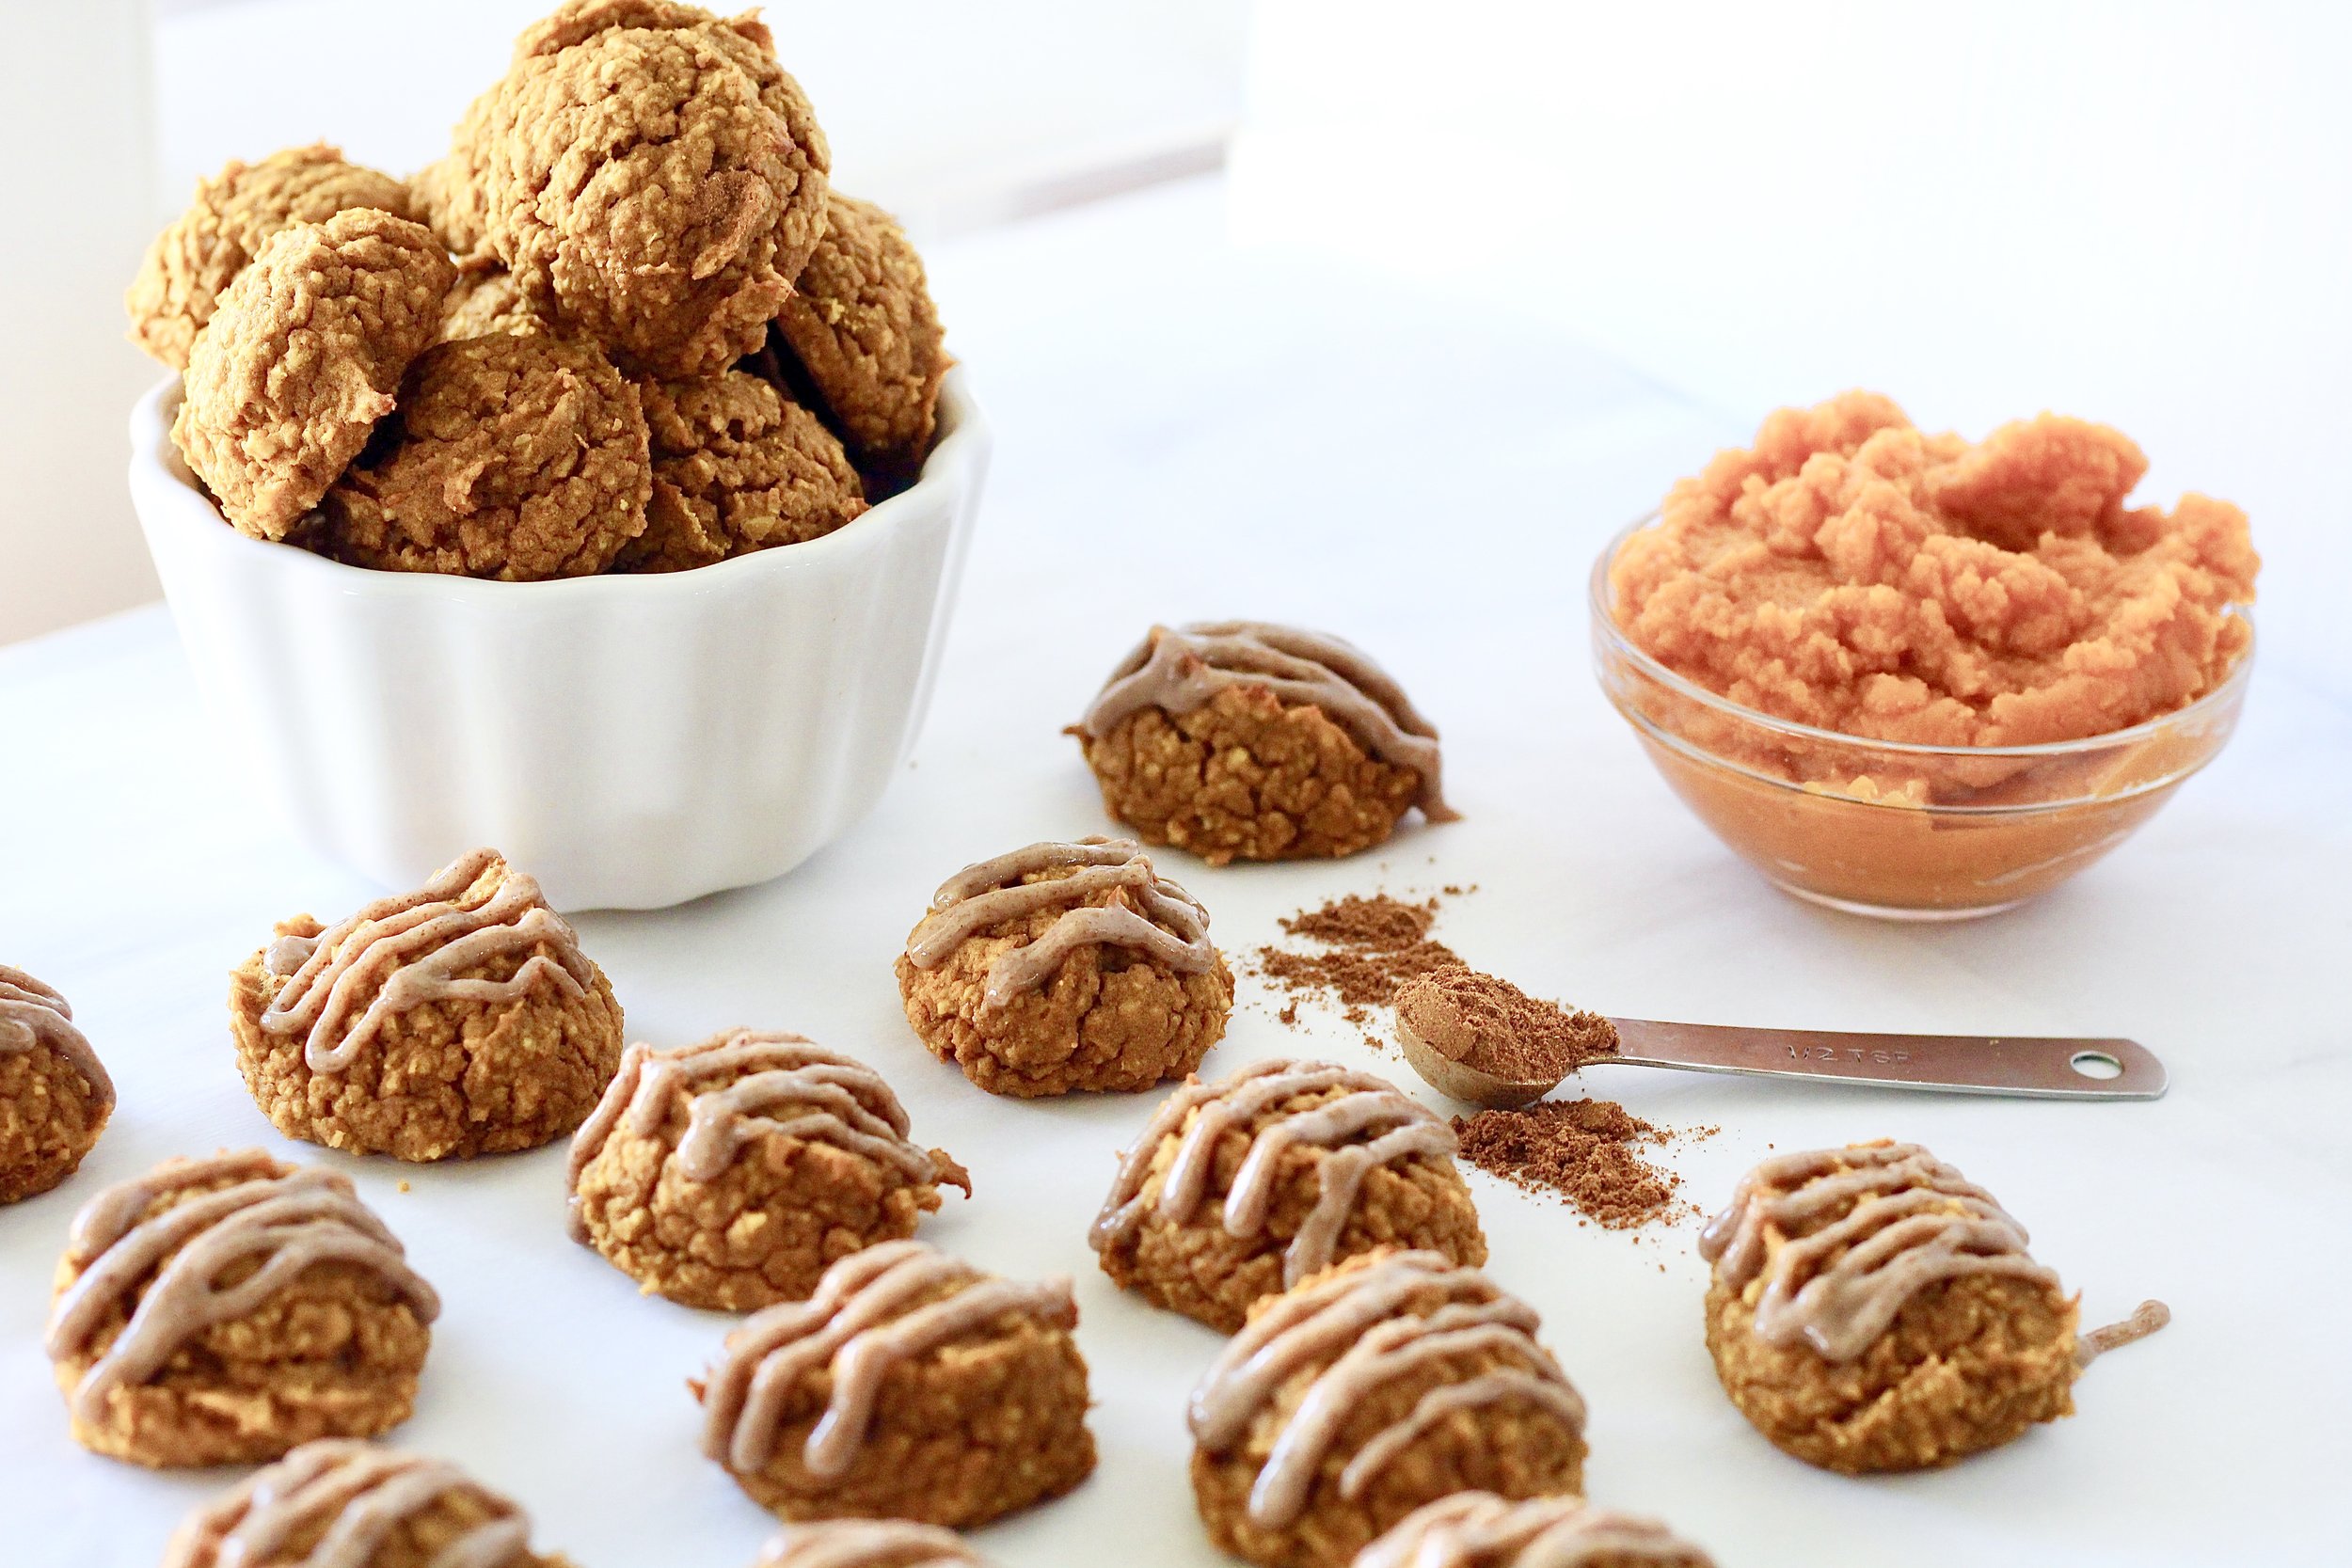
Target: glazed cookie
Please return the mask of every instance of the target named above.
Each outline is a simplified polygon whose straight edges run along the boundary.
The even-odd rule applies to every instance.
[[[1105,1273],[1121,1287],[1229,1334],[1240,1329],[1251,1307],[1342,1259],[1387,1247],[1422,1248],[1471,1267],[1486,1261],[1486,1247],[1470,1195],[1454,1162],[1455,1136],[1443,1119],[1379,1077],[1333,1065],[1279,1059],[1256,1063],[1215,1084],[1190,1081],[1167,1099],[1125,1159],[1089,1237]]]
[[[1438,1500],[1412,1513],[1357,1556],[1352,1568],[1714,1568],[1713,1559],[1657,1521],[1594,1507],[1579,1497],[1549,1497],[1510,1501],[1484,1492],[1467,1492]]]
[[[1371,1542],[1419,1508],[1454,1493],[1481,1489],[1509,1498],[1576,1494],[1582,1484],[1584,1406],[1554,1359],[1534,1339],[1538,1315],[1480,1275],[1433,1252],[1389,1252],[1347,1260],[1258,1306],[1196,1390],[1191,1400],[1192,1479],[1199,1510],[1216,1546],[1267,1568],[1343,1568]]]
[[[355,1441],[330,1439],[306,1444],[191,1513],[167,1544],[161,1568],[569,1568],[566,1559],[532,1550],[530,1520],[515,1502],[481,1485],[454,1464]]]
[[[167,1161],[143,1177],[103,1191],[77,1213],[59,1269],[46,1342],[76,1441],[96,1452],[154,1468],[264,1462],[316,1438],[373,1436],[408,1417],[438,1307],[435,1291],[408,1266],[400,1244],[341,1174],[280,1164],[257,1149],[202,1159]]]
[[[211,321],[190,351],[170,437],[231,524],[249,536],[275,541],[291,535],[365,445],[376,422],[395,406],[395,391],[410,363],[434,341],[455,269],[426,228],[374,209],[356,207],[318,224],[295,223],[272,236],[221,296]]]
[[[89,1042],[72,1022],[72,1009],[62,995],[21,970],[0,964],[0,1204],[14,1203],[52,1190],[72,1174],[102,1133],[116,1102],[112,1081]]]
[[[985,1568],[985,1560],[950,1530],[900,1520],[845,1520],[800,1526],[781,1533],[769,1542],[755,1568]]]
[[[809,1302],[769,1307],[727,1337],[723,1353],[695,1390],[706,1408],[706,1453],[728,1469],[750,1496],[783,1518],[893,1517],[947,1527],[975,1526],[1073,1489],[1095,1466],[1094,1441],[1085,1425],[1089,1376],[1071,1334],[1077,1313],[1068,1279],[1028,1285],[996,1278],[914,1242],[893,1242],[857,1252],[830,1268]]]
[[[1883,1142],[1772,1157],[1742,1179],[1729,1206],[1707,1226],[1699,1248],[1713,1269],[1706,1304],[1707,1340],[1725,1392],[1750,1422],[1778,1448],[1808,1463],[1847,1474],[1934,1467],[2014,1439],[2034,1424],[2072,1414],[2071,1386],[2086,1354],[2076,1342],[2076,1303],[2061,1293],[2056,1274],[2028,1257],[2026,1231],[1984,1192],[1918,1146]],[[2085,1337],[2090,1353],[2156,1325]]]
[[[834,191],[828,194],[828,224],[773,325],[862,463],[889,474],[906,475],[918,467],[932,439],[940,388],[950,361],[919,257],[891,216],[879,208]]]
[[[1097,779],[1107,812],[1152,843],[1174,845],[1220,866],[1237,858],[1265,861],[1344,856],[1386,841],[1406,811],[1417,805],[1431,823],[1457,817],[1441,799],[1438,734],[1377,664],[1343,640],[1304,630],[1248,621],[1157,627],[1115,671],[1073,733]]]
[[[965,868],[941,887],[895,965],[907,1019],[927,1046],[990,1092],[1025,1098],[1083,1090],[1135,1091],[1190,1072],[1223,1034],[1233,994],[1232,975],[1207,935],[1208,914],[1189,894],[1159,875],[1133,842],[1087,838],[1073,844],[1042,842]]]
[[[281,1133],[328,1147],[420,1162],[538,1148],[572,1132],[594,1107],[619,1063],[623,1015],[601,971],[580,952],[574,930],[546,904],[535,881],[485,848],[453,862],[419,891],[373,902],[330,928],[305,915],[278,926],[276,938],[234,972],[230,1005],[239,1067],[257,1103]]]
[[[922,1214],[941,1207],[941,1184],[970,1192],[969,1177],[946,1153],[910,1143],[908,1117],[888,1085],[873,1069],[792,1034],[735,1030],[695,1045],[662,1051],[632,1044],[597,1109],[572,1140],[569,1180],[572,1232],[652,1292],[691,1307],[742,1312],[808,1297],[830,1264],[862,1248],[912,1236]]]

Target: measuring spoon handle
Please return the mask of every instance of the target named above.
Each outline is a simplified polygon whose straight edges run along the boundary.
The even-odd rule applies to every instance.
[[[1847,1081],[1940,1091],[2092,1101],[2153,1100],[2166,1093],[2166,1069],[2148,1049],[2132,1040],[2112,1038],[1902,1035],[1773,1029],[1613,1019],[1619,1039],[1618,1060],[1629,1064],[1796,1079]]]

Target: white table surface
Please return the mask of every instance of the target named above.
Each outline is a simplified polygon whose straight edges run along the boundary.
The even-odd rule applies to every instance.
[[[1708,1206],[1763,1151],[1886,1134],[1923,1140],[2005,1197],[2096,1323],[2162,1296],[2177,1323],[2086,1376],[2077,1417],[1947,1473],[1855,1481],[1810,1470],[1766,1447],[1721,1398],[1699,1338],[1702,1272],[1688,1227],[1654,1239],[1578,1227],[1570,1214],[1472,1173],[1499,1277],[1545,1312],[1549,1338],[1592,1404],[1592,1495],[1669,1518],[1732,1565],[2341,1562],[2352,1364],[2334,1323],[2350,1290],[2352,1063],[2342,994],[2352,846],[2343,816],[2352,723],[2327,673],[2265,667],[2234,744],[2127,847],[2036,906],[1943,929],[1874,925],[1791,902],[1731,860],[1656,781],[1587,673],[1581,586],[1599,543],[1732,431],[1572,342],[1460,297],[1352,279],[1220,246],[1216,186],[1203,182],[957,244],[932,258],[945,314],[1002,442],[945,678],[917,756],[866,823],[785,881],[667,912],[581,919],[640,1038],[678,1042],[736,1022],[794,1027],[872,1059],[894,1079],[921,1135],[970,1164],[978,1191],[928,1224],[926,1237],[1004,1273],[1077,1277],[1103,1466],[1075,1496],[983,1533],[1002,1564],[1209,1563],[1185,1485],[1181,1403],[1216,1338],[1111,1291],[1084,1246],[1085,1227],[1147,1097],[1022,1103],[987,1098],[921,1052],[899,1015],[889,961],[935,881],[963,862],[1032,839],[1103,828],[1091,784],[1059,729],[1148,621],[1246,613],[1331,626],[1375,649],[1443,726],[1460,822],[1343,863],[1210,870],[1170,855],[1236,954],[1272,938],[1279,914],[1343,892],[1478,883],[1444,911],[1440,937],[1531,990],[1631,1015],[1836,1027],[2132,1035],[2169,1061],[2173,1092],[2150,1106],[2005,1102],[1620,1072],[1592,1083],[1651,1118],[1724,1130],[1671,1157]],[[258,1143],[349,1170],[447,1297],[416,1417],[396,1440],[456,1457],[517,1496],[583,1568],[739,1568],[771,1525],[695,1448],[697,1409],[683,1389],[727,1323],[652,1300],[561,1233],[562,1150],[425,1170],[326,1155],[275,1138],[230,1068],[225,974],[285,913],[339,914],[375,891],[299,848],[259,811],[201,718],[167,617],[152,610],[0,652],[0,956],[61,986],[122,1085],[117,1119],[75,1182],[0,1218],[0,1562],[30,1568],[146,1568],[174,1518],[229,1477],[144,1474],[73,1448],[39,1345],[52,1260],[80,1200],[168,1154]],[[1358,1034],[1325,1016],[1295,1035],[1251,979],[1212,1070],[1301,1049],[1366,1061]]]

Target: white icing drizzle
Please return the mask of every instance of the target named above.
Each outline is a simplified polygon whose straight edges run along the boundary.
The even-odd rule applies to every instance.
[[[1239,1446],[1263,1413],[1281,1410],[1279,1432],[1249,1494],[1248,1515],[1264,1528],[1281,1528],[1300,1517],[1327,1452],[1344,1422],[1372,1391],[1431,1362],[1464,1353],[1501,1353],[1518,1365],[1432,1388],[1395,1424],[1367,1440],[1341,1473],[1340,1493],[1350,1501],[1406,1447],[1452,1413],[1518,1401],[1543,1408],[1581,1435],[1584,1403],[1549,1354],[1533,1338],[1540,1320],[1530,1307],[1500,1291],[1485,1275],[1429,1251],[1390,1253],[1362,1267],[1334,1272],[1272,1300],[1234,1337],[1191,1396],[1189,1427],[1203,1451],[1221,1455]],[[1281,1398],[1295,1375],[1310,1374],[1295,1401]],[[1417,1312],[1413,1306],[1434,1296],[1438,1304]]]
[[[582,1173],[624,1123],[640,1137],[657,1133],[676,1092],[688,1097],[688,1127],[669,1157],[690,1181],[709,1181],[723,1172],[751,1139],[771,1134],[830,1144],[896,1170],[911,1183],[946,1183],[970,1191],[968,1175],[938,1151],[925,1151],[909,1141],[910,1119],[894,1093],[874,1069],[791,1033],[737,1029],[698,1043],[663,1051],[643,1043],[630,1045],[597,1107],[571,1140],[567,1176],[572,1235],[588,1239],[577,1190]]]
[[[1803,1340],[1830,1361],[1852,1360],[1886,1331],[1905,1303],[1930,1284],[1971,1274],[2003,1274],[2058,1288],[2057,1275],[2027,1256],[2027,1232],[1982,1189],[1918,1146],[1883,1141],[1834,1149],[1789,1152],[1766,1160],[1741,1180],[1729,1205],[1706,1226],[1698,1247],[1720,1281],[1735,1293],[1762,1279],[1753,1312],[1754,1332],[1768,1344],[1786,1345]],[[1807,1224],[1831,1213],[1838,1216],[1801,1235]]]
[[[1093,836],[1070,843],[1041,842],[964,868],[939,888],[927,916],[907,940],[906,955],[916,969],[934,969],[965,940],[991,925],[1057,906],[1065,911],[1039,939],[1005,953],[993,963],[985,986],[985,1004],[995,1008],[1044,983],[1073,950],[1091,943],[1133,947],[1182,973],[1204,973],[1216,965],[1217,953],[1207,938],[1208,913],[1179,885],[1159,876],[1136,843]],[[1029,877],[1075,867],[1070,876],[1034,881]],[[1112,905],[1092,905],[1087,900],[1107,893],[1118,896]]]
[[[1284,1282],[1287,1287],[1329,1265],[1369,1172],[1413,1158],[1450,1159],[1458,1144],[1448,1123],[1383,1079],[1333,1064],[1274,1059],[1252,1064],[1214,1084],[1191,1079],[1166,1099],[1121,1166],[1089,1235],[1097,1253],[1128,1240],[1153,1212],[1175,1225],[1188,1222],[1207,1201],[1219,1139],[1229,1131],[1248,1132],[1258,1118],[1295,1099],[1341,1090],[1322,1104],[1287,1111],[1258,1130],[1221,1205],[1226,1233],[1243,1239],[1263,1234],[1285,1152],[1299,1148],[1320,1148],[1318,1200],[1284,1251]],[[1179,1139],[1154,1204],[1143,1192],[1159,1149],[1170,1138]]]
[[[809,1301],[767,1307],[729,1335],[705,1383],[705,1453],[740,1474],[761,1472],[777,1453],[785,1405],[807,1376],[821,1368],[830,1371],[830,1393],[825,1412],[805,1439],[802,1460],[819,1481],[839,1477],[853,1464],[870,1424],[877,1388],[892,1367],[1009,1314],[1023,1314],[1067,1330],[1077,1319],[1071,1282],[1064,1277],[1033,1284],[998,1279],[916,1242],[895,1242],[866,1248],[831,1266]]]
[[[1193,623],[1178,628],[1154,626],[1114,672],[1079,724],[1086,736],[1100,739],[1126,717],[1149,706],[1178,714],[1197,710],[1228,688],[1262,687],[1289,704],[1318,706],[1378,760],[1414,769],[1421,783],[1417,804],[1432,823],[1459,818],[1442,799],[1438,733],[1413,706],[1399,685],[1371,657],[1346,641],[1327,634],[1260,622]]]
[[[112,1080],[84,1033],[72,1022],[72,1008],[60,993],[22,970],[0,963],[0,1053],[29,1051],[45,1044],[84,1077],[102,1114],[112,1110],[116,1100]]]
[[[283,982],[262,1014],[261,1027],[273,1034],[303,1036],[305,1062],[314,1073],[342,1071],[389,1018],[416,1006],[449,1000],[499,1004],[518,999],[542,983],[565,998],[584,995],[595,987],[595,968],[580,950],[574,929],[546,904],[535,879],[506,865],[495,851],[481,848],[449,864],[418,891],[375,901],[315,937],[280,936],[263,951],[263,969]],[[466,976],[466,971],[516,952],[530,955],[507,980]]]
[[[1358,1555],[1351,1568],[1584,1568],[1600,1561],[1640,1563],[1661,1568],[1714,1568],[1712,1558],[1657,1521],[1595,1507],[1581,1497],[1560,1497],[1511,1501],[1489,1493],[1469,1492],[1443,1498],[1417,1510]]]
[[[162,1568],[367,1568],[392,1531],[446,1498],[460,1495],[477,1502],[490,1516],[465,1528],[430,1559],[425,1568],[506,1568],[528,1556],[530,1523],[516,1503],[480,1485],[452,1463],[348,1440],[329,1439],[305,1444],[194,1513],[176,1531],[166,1548]],[[294,1543],[316,1534],[306,1549]]]
[[[259,1149],[193,1160],[169,1160],[145,1176],[101,1192],[75,1216],[65,1260],[78,1274],[54,1302],[46,1340],[49,1356],[59,1361],[84,1353],[113,1308],[130,1307],[127,1323],[84,1374],[70,1400],[77,1416],[97,1420],[112,1389],[145,1383],[161,1372],[183,1345],[210,1327],[246,1316],[312,1266],[341,1260],[374,1272],[427,1323],[438,1314],[437,1295],[406,1263],[401,1244],[340,1174],[310,1167],[284,1167]],[[225,1180],[229,1183],[149,1214],[149,1206],[175,1193]],[[236,1265],[258,1265],[232,1285],[220,1282]]]
[[[2076,1349],[2077,1367],[2086,1367],[2102,1354],[2149,1337],[2169,1325],[2171,1320],[2170,1308],[2162,1301],[2149,1300],[2141,1303],[2129,1317],[2120,1322],[2090,1331],[2080,1337]]]
[[[776,1535],[767,1544],[757,1568],[984,1568],[983,1560],[949,1529],[901,1520],[838,1520],[799,1526]]]

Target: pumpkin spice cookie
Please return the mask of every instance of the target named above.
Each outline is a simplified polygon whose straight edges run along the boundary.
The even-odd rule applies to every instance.
[[[1193,1393],[1188,1420],[1197,1444],[1190,1469],[1198,1508],[1215,1545],[1265,1568],[1343,1568],[1372,1541],[1432,1500],[1465,1491],[1486,1491],[1510,1499],[1579,1493],[1585,1453],[1583,1403],[1550,1354],[1534,1339],[1538,1315],[1481,1275],[1435,1253],[1391,1251],[1346,1260],[1259,1305]]]
[[[861,482],[837,439],[810,410],[785,398],[772,384],[745,372],[729,371],[721,375],[686,381],[647,381],[640,387],[652,441],[653,480],[645,531],[619,557],[620,569],[654,572],[689,569],[760,549],[805,542],[832,532],[868,510]]]
[[[882,209],[834,191],[828,196],[826,229],[776,319],[775,329],[862,464],[889,475],[911,475],[927,452],[935,429],[937,399],[950,361],[919,257],[895,221]]]
[[[212,179],[200,180],[187,209],[153,240],[125,297],[134,342],[174,371],[185,369],[194,341],[215,313],[220,296],[271,237],[295,222],[322,222],[348,209],[370,208],[412,221],[423,215],[406,187],[393,177],[344,161],[339,149],[324,144],[278,151],[249,165],[233,159]]]
[[[330,928],[305,915],[278,926],[276,937],[233,974],[230,1005],[239,1067],[257,1103],[280,1132],[328,1147],[420,1162],[533,1148],[571,1132],[592,1110],[617,1067],[622,1052],[622,1013],[601,971],[580,949],[575,931],[545,903],[535,881],[485,848],[453,862],[419,891],[373,902]]]
[[[744,1312],[809,1296],[829,1265],[861,1248],[911,1236],[923,1213],[940,1209],[943,1184],[970,1193],[969,1176],[949,1156],[908,1141],[909,1120],[895,1094],[873,1069],[792,1034],[733,1030],[698,1044],[668,1050],[632,1044],[597,1109],[572,1140],[568,1183],[572,1231],[651,1292],[690,1307]]]
[[[438,1306],[435,1291],[407,1265],[400,1244],[341,1174],[280,1164],[259,1150],[166,1162],[144,1176],[102,1192],[77,1213],[58,1272],[46,1344],[77,1442],[93,1451],[154,1468],[265,1462],[321,1436],[372,1437],[408,1418]]]
[[[479,1483],[454,1464],[356,1441],[326,1439],[304,1445],[192,1512],[167,1544],[161,1568],[570,1568],[566,1559],[532,1550],[530,1519],[515,1502]]]
[[[394,393],[410,363],[433,341],[454,270],[437,240],[421,225],[374,209],[356,207],[317,224],[296,223],[273,235],[220,297],[213,317],[190,351],[170,437],[231,524],[252,537],[274,542],[291,535],[365,445],[377,421],[394,408]]]
[[[460,270],[444,302],[437,341],[450,342],[499,333],[518,335],[533,329],[554,330],[530,305],[513,275],[493,265]]]
[[[2026,1231],[1984,1192],[1918,1146],[1882,1142],[1771,1157],[1742,1180],[1730,1205],[1706,1227],[1699,1249],[1713,1266],[1706,1305],[1707,1341],[1726,1395],[1774,1446],[1810,1464],[1849,1474],[1936,1467],[2012,1440],[2035,1424],[2073,1414],[2071,1385],[2090,1355],[2160,1326],[2165,1312],[2154,1303],[2131,1323],[2076,1340],[2077,1303],[2061,1292],[2056,1274],[2028,1257]]]
[[[1417,805],[1433,824],[1457,818],[1441,798],[1438,736],[1379,665],[1341,639],[1301,629],[1238,621],[1157,628],[1117,667],[1073,734],[1097,779],[1107,813],[1155,844],[1174,845],[1220,866],[1237,858],[1255,861],[1343,857],[1386,841],[1406,811]]]
[[[767,1308],[727,1337],[723,1353],[694,1390],[707,1410],[705,1448],[757,1502],[787,1520],[881,1516],[947,1527],[975,1526],[1072,1490],[1094,1468],[1096,1449],[1084,1420],[1089,1403],[1087,1369],[1071,1335],[1078,1314],[1067,1278],[1030,1285],[996,1278],[916,1243],[894,1241],[855,1253],[831,1267],[809,1301]]]
[[[1425,1248],[1470,1267],[1486,1261],[1486,1245],[1469,1190],[1454,1163],[1454,1133],[1443,1119],[1379,1077],[1329,1064],[1277,1060],[1256,1063],[1215,1084],[1192,1080],[1168,1098],[1126,1157],[1089,1237],[1105,1273],[1121,1287],[1228,1334],[1240,1330],[1251,1307],[1342,1259],[1387,1247]]]
[[[1136,1091],[1190,1072],[1223,1034],[1234,985],[1224,959],[1208,939],[1208,914],[1187,892],[1161,877],[1133,842],[1088,838],[1072,844],[1042,842],[965,868],[941,886],[895,965],[907,1019],[926,1046],[989,1092],[1029,1098],[1083,1090]]]
[[[538,329],[437,343],[415,361],[402,383],[398,407],[365,453],[325,495],[321,525],[307,542],[323,553],[363,567],[524,581],[593,575],[605,569],[644,531],[652,479],[648,431],[638,392],[593,345]]]
[[[1465,1492],[1434,1502],[1409,1515],[1357,1556],[1352,1568],[1714,1568],[1713,1559],[1655,1520],[1597,1508],[1578,1497],[1549,1497],[1510,1501],[1486,1493]]]
[[[767,1544],[755,1568],[986,1568],[985,1560],[953,1532],[940,1528],[899,1520],[845,1520],[799,1526],[780,1533]]]
[[[13,1203],[48,1192],[72,1176],[100,1136],[115,1106],[115,1092],[110,1077],[87,1039],[72,1022],[72,1008],[61,994],[23,971],[0,963],[0,1204]]]

